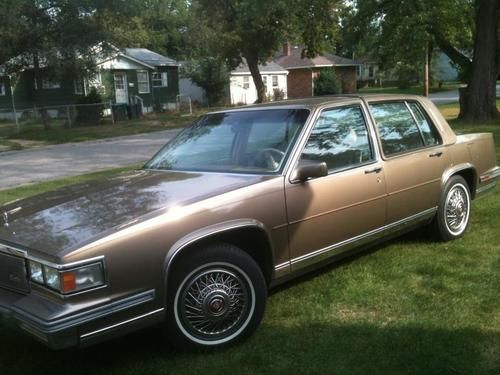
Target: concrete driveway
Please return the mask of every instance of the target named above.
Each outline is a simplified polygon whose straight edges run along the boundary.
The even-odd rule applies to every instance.
[[[104,140],[48,146],[32,149],[0,153],[0,190],[15,187],[20,185],[71,176],[143,162],[147,160],[179,131],[175,129],[151,133],[113,138]]]

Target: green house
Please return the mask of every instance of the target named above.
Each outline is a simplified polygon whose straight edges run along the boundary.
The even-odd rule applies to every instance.
[[[179,79],[178,72],[179,64],[174,60],[144,48],[125,48],[114,53],[97,62],[97,73],[93,80],[89,80],[91,85],[98,87],[102,95],[116,104],[127,104],[141,102],[144,111],[148,112],[154,109],[162,109],[175,108],[176,97],[179,93]]]
[[[144,48],[130,48],[120,49],[113,47],[112,52],[101,56],[96,62],[96,71],[78,79],[68,76],[63,76],[51,79],[43,79],[41,88],[37,87],[32,70],[26,69],[18,76],[14,92],[15,104],[18,114],[28,109],[33,109],[38,102],[38,96],[43,95],[44,106],[54,107],[75,104],[94,87],[98,90],[104,101],[110,101],[114,104],[141,104],[143,112],[149,112],[155,109],[175,109],[176,97],[179,93],[178,63],[174,60]],[[9,77],[0,73],[0,114],[12,110],[11,83]]]

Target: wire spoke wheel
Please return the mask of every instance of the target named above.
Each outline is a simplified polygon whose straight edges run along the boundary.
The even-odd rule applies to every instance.
[[[466,227],[468,222],[470,207],[470,203],[468,193],[463,185],[459,184],[455,184],[449,191],[446,198],[444,214],[445,214],[445,222],[448,229],[452,234],[457,235],[462,233]]]
[[[175,301],[176,316],[181,329],[193,341],[206,344],[211,342],[218,343],[229,340],[238,334],[248,323],[253,311],[255,303],[255,297],[253,287],[247,275],[240,269],[233,265],[227,264],[215,264],[201,267],[190,274],[186,277],[178,290]]]

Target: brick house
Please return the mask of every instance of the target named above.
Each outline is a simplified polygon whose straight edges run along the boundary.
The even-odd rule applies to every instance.
[[[289,44],[285,44],[281,55],[279,55],[273,60],[289,72],[287,79],[288,97],[293,98],[314,96],[314,81],[320,74],[322,69],[334,67],[341,92],[346,94],[356,92],[356,69],[359,64],[355,61],[350,59],[327,53],[313,58],[301,58],[302,47],[298,46],[292,46]]]

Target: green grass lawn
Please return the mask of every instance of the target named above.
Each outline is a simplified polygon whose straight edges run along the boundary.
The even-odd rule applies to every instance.
[[[379,246],[362,254],[288,284],[273,292],[269,299],[263,323],[254,336],[240,345],[222,350],[184,353],[166,345],[157,327],[83,350],[72,349],[60,352],[52,352],[21,333],[5,318],[0,319],[0,361],[2,373],[9,374],[251,374],[500,374],[500,187],[494,192],[474,202],[470,228],[463,238],[449,243],[438,243],[427,239],[424,231],[418,231]],[[73,178],[14,190],[0,197],[1,202],[74,182]],[[500,139],[500,121],[476,125],[455,122],[451,124],[460,131],[494,130],[498,146]],[[500,161],[500,151],[497,145],[497,156]]]

